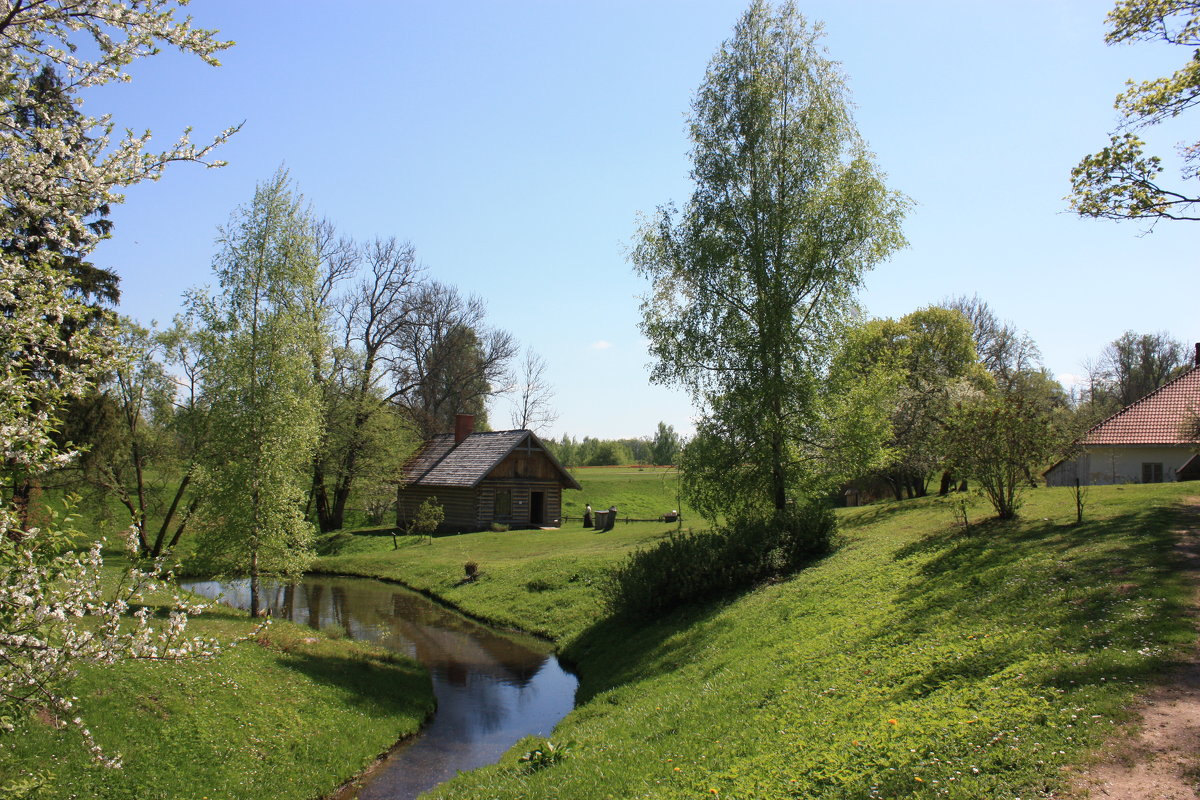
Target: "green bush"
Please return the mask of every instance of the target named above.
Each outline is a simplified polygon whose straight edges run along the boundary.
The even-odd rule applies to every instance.
[[[605,605],[616,614],[638,617],[653,617],[681,606],[705,601],[742,591],[764,581],[789,575],[829,551],[837,520],[829,508],[814,504],[790,509],[764,517],[734,520],[716,531],[676,533],[654,547],[635,552],[611,572],[604,588]]]

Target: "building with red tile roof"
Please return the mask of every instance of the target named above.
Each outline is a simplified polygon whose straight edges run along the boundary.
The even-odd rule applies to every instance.
[[[1200,439],[1190,437],[1187,422],[1200,414],[1200,344],[1197,344],[1197,361],[1191,369],[1094,426],[1076,441],[1083,451],[1079,456],[1059,462],[1044,473],[1047,485],[1074,485],[1076,477],[1084,485],[1160,482],[1200,478]]]

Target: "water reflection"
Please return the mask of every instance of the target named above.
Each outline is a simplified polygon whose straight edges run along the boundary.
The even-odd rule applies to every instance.
[[[383,583],[362,579],[312,577],[301,582],[265,584],[260,588],[260,603],[274,615],[316,628],[339,628],[351,638],[373,642],[416,659],[429,669],[438,703],[436,715],[420,736],[396,751],[356,796],[362,800],[403,800],[413,797],[462,771],[493,763],[523,735],[549,736],[553,727],[573,706],[577,679],[563,670],[548,647],[532,638],[506,636],[441,608],[420,595]],[[250,604],[248,580],[224,582],[208,581],[185,583],[187,589],[246,609]]]

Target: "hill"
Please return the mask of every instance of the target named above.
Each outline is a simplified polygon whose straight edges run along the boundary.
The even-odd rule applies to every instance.
[[[570,577],[591,574],[666,532],[661,525],[612,534],[523,532],[446,537],[429,546],[401,548],[390,561],[378,554],[377,568],[405,581],[416,578],[437,594],[452,578],[433,579],[435,560],[451,566],[450,552],[470,552],[490,577],[444,591],[448,600],[479,616],[530,626],[556,638],[582,675],[578,706],[557,728],[552,740],[567,747],[565,756],[519,763],[518,756],[537,747],[531,740],[519,745],[497,765],[460,776],[430,796],[450,798],[740,797],[744,798],[1021,797],[1044,795],[1063,783],[1064,770],[1083,762],[1123,719],[1122,709],[1194,635],[1182,612],[1189,588],[1173,562],[1171,526],[1185,497],[1196,490],[1185,484],[1094,488],[1084,525],[1074,525],[1074,506],[1066,489],[1032,491],[1021,521],[956,527],[950,507],[931,498],[842,511],[843,538],[835,554],[789,580],[641,626],[602,617],[598,585]]]

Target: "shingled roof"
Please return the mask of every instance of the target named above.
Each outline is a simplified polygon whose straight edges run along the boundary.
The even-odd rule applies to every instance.
[[[1185,373],[1135,402],[1089,429],[1078,441],[1084,446],[1105,445],[1185,445],[1196,444],[1196,440],[1183,437],[1180,432],[1186,419],[1200,412],[1200,366],[1195,366]]]
[[[413,486],[473,488],[515,449],[529,439],[540,448],[560,472],[566,485],[576,489],[582,488],[533,433],[527,430],[471,433],[456,445],[454,434],[441,434],[429,439],[404,467],[406,485]]]

